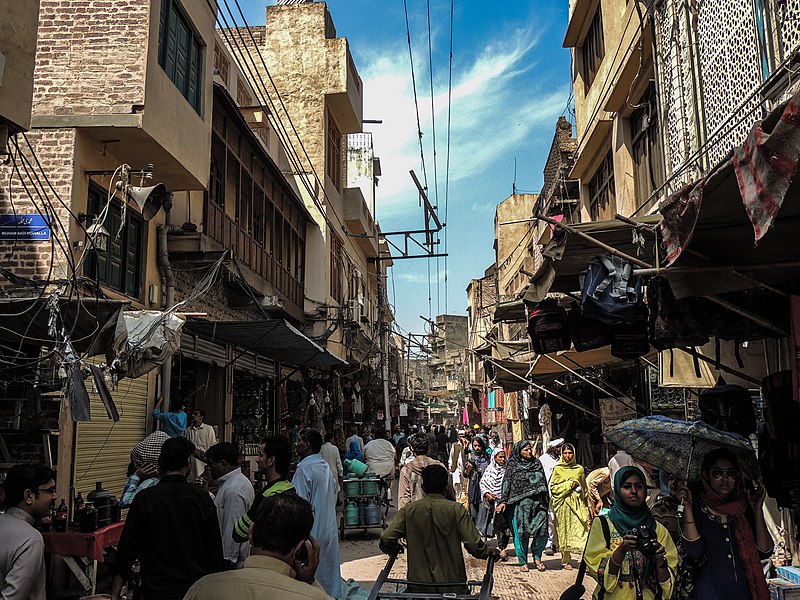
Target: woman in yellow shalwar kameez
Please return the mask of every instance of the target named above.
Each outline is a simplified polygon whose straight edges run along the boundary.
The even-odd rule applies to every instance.
[[[678,558],[676,547],[667,529],[655,520],[646,504],[645,476],[639,468],[634,466],[625,466],[615,473],[614,488],[614,505],[607,515],[598,517],[593,521],[584,558],[589,572],[598,582],[593,598],[607,600],[669,600],[673,594]],[[640,551],[639,540],[634,529],[648,528],[655,537],[652,553],[645,554]],[[606,519],[610,536],[607,542],[600,519]]]
[[[587,487],[584,468],[575,462],[575,450],[571,444],[564,444],[559,462],[555,467],[550,483],[551,499],[552,510],[555,516],[556,529],[558,540],[558,548],[562,555],[562,565],[564,569],[572,569],[570,562],[572,553],[580,554],[584,548],[587,537],[589,521],[587,505]]]

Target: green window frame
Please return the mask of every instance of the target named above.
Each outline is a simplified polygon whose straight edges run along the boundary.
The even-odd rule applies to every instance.
[[[202,97],[201,89],[204,44],[195,31],[191,23],[177,0],[162,0],[160,18],[158,59],[161,67],[194,109],[200,114]]]
[[[121,201],[114,197],[111,202],[103,225],[110,235],[106,251],[89,250],[86,257],[86,271],[89,277],[96,280],[99,284],[131,297],[140,298],[144,276],[143,260],[145,245],[145,222],[139,214],[129,207],[125,214],[125,226],[119,231],[123,216]],[[94,183],[90,183],[88,198],[88,209],[90,214],[100,215],[107,200],[107,191]]]

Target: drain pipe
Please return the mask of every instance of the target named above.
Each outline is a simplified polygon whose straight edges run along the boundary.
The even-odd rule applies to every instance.
[[[181,228],[170,224],[170,212],[172,205],[172,195],[164,204],[165,214],[165,223],[157,226],[157,257],[160,270],[165,283],[165,304],[164,309],[168,310],[175,305],[175,280],[174,273],[170,265],[167,238],[167,234],[175,234],[182,233]],[[161,374],[161,395],[163,399],[163,406],[165,411],[170,411],[170,389],[172,360],[171,358],[162,365]]]

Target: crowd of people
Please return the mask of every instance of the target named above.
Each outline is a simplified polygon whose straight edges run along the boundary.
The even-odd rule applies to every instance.
[[[390,481],[398,468],[397,513],[380,536],[379,548],[389,554],[407,548],[409,592],[465,593],[467,579],[462,548],[477,558],[515,559],[521,572],[549,570],[544,557],[560,553],[561,569],[572,570],[581,559],[598,583],[594,598],[650,600],[657,599],[764,600],[769,597],[763,566],[774,550],[763,514],[764,487],[747,483],[735,456],[720,449],[703,457],[701,481],[690,485],[664,473],[658,473],[621,451],[588,474],[576,461],[575,447],[557,438],[544,447],[528,439],[506,446],[495,432],[432,428],[407,435],[399,429],[376,436],[351,431],[343,461],[338,447],[314,429],[299,429],[294,442],[282,434],[265,437],[256,464],[265,484],[258,494],[239,466],[237,448],[204,432],[204,413],[192,412],[193,434],[173,435],[164,430],[154,432],[133,449],[128,483],[120,499],[129,509],[113,564],[112,599],[118,600],[127,588],[129,598],[172,600],[278,598],[309,599],[340,598],[342,591],[336,506],[347,461],[364,460],[373,471]],[[11,468],[5,482],[5,511],[0,514],[0,597],[4,599],[45,599],[44,542],[33,523],[50,511],[56,495],[54,472],[46,467],[26,464]],[[653,480],[664,484],[652,495]],[[197,472],[210,475],[211,486]]]

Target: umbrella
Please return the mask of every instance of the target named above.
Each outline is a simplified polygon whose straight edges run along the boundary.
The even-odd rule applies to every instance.
[[[743,472],[753,479],[757,479],[759,471],[754,450],[749,440],[741,435],[716,429],[701,421],[687,421],[677,420],[662,416],[649,416],[622,422],[604,434],[607,439],[633,456],[677,477],[691,481],[700,479],[702,459],[711,450],[723,448],[733,453],[738,459]]]

